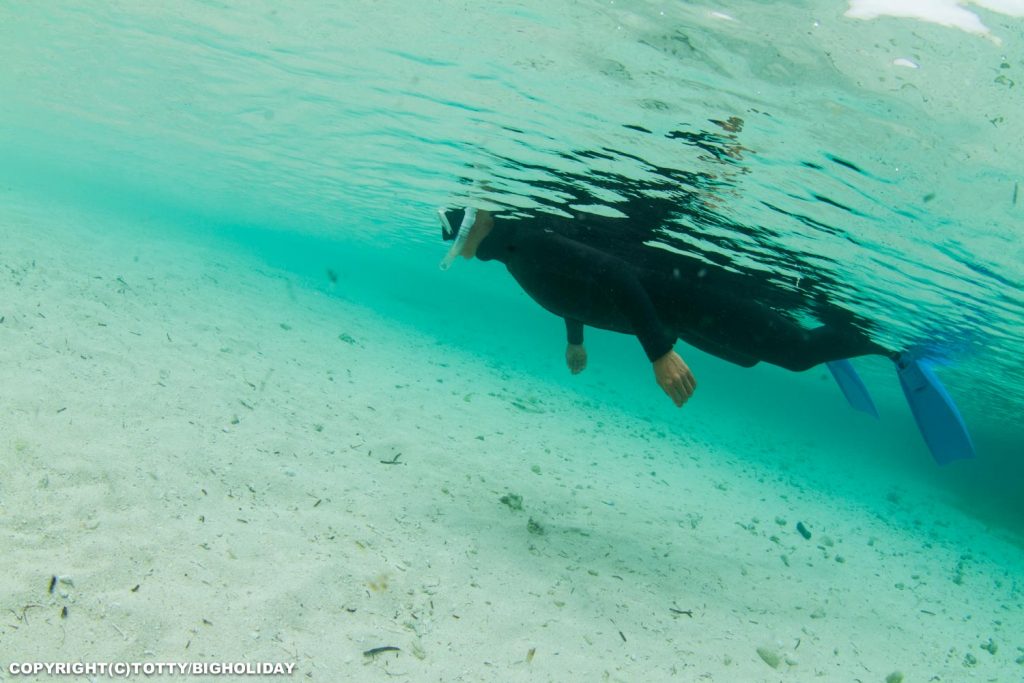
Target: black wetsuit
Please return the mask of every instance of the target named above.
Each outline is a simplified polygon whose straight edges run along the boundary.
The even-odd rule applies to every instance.
[[[545,219],[520,220],[495,217],[493,230],[481,243],[475,255],[480,259],[501,261],[529,296],[549,311],[565,319],[569,344],[582,344],[584,325],[635,335],[652,363],[672,349],[677,338],[728,361],[749,367],[762,360],[798,372],[823,362],[886,351],[857,330],[825,326],[809,330],[726,285],[731,281],[715,268],[693,259],[659,259],[650,267],[639,266],[543,227]]]

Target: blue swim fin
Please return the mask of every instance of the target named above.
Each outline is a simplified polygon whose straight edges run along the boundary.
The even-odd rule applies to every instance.
[[[953,401],[937,377],[926,359],[916,357],[911,353],[903,353],[897,360],[897,370],[902,389],[921,433],[935,460],[942,465],[958,460],[975,457],[975,449],[964,422]]]
[[[852,408],[878,418],[879,414],[867,388],[849,360],[839,360],[826,363],[828,368]]]

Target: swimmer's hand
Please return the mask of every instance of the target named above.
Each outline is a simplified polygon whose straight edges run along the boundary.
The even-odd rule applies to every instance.
[[[657,382],[662,389],[673,401],[677,407],[681,407],[690,397],[696,389],[696,381],[690,369],[678,354],[671,350],[653,362],[653,367]]]
[[[587,352],[582,344],[568,344],[565,355],[567,365],[572,374],[576,375],[583,371],[586,367],[587,361]]]

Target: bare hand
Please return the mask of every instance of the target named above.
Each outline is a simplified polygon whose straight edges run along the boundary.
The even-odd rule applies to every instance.
[[[681,407],[690,397],[696,389],[696,381],[690,369],[677,353],[670,351],[652,363],[657,382],[662,389],[673,401],[677,407]]]
[[[578,374],[585,369],[587,362],[587,353],[583,345],[569,344],[567,347],[565,356],[567,365],[573,375]]]

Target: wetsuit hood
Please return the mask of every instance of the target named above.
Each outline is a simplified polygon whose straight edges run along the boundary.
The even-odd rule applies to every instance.
[[[518,231],[514,222],[495,220],[489,234],[482,240],[477,248],[475,256],[482,261],[496,260],[507,264],[509,252],[514,250]]]

